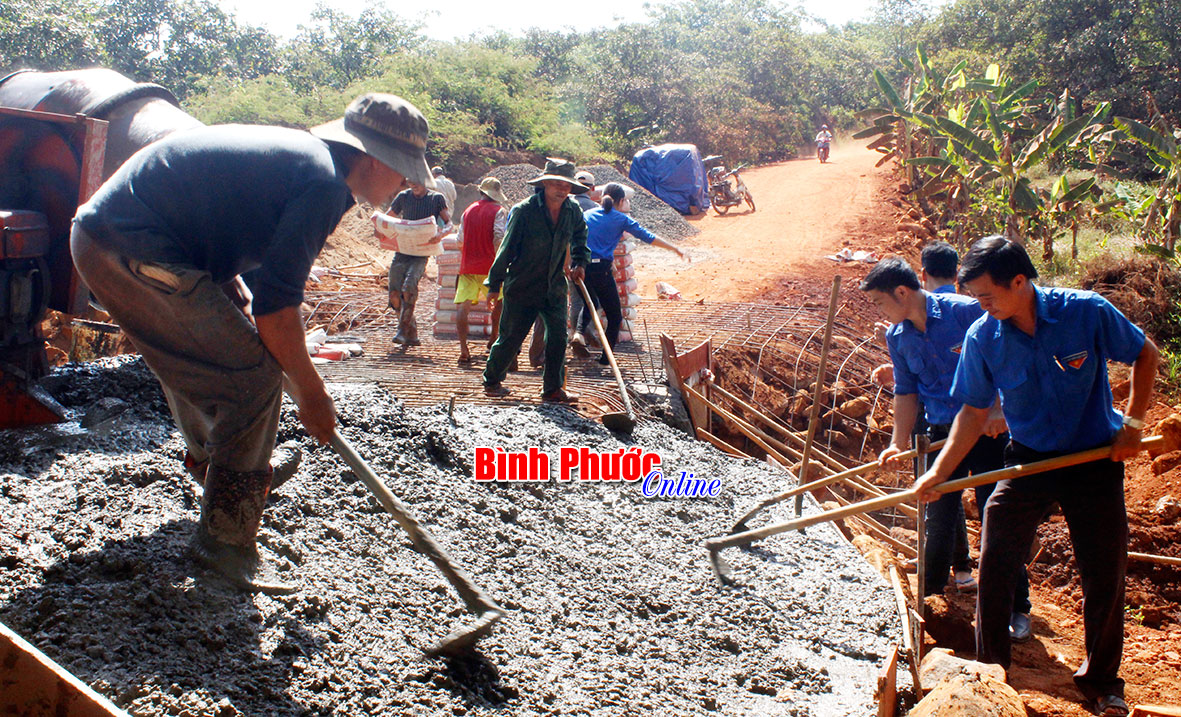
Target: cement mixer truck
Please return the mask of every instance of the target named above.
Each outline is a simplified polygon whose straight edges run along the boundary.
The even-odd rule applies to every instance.
[[[182,110],[173,94],[159,85],[136,82],[114,71],[97,68],[62,72],[18,71],[0,79],[0,429],[61,421],[65,412],[36,383],[48,370],[45,342],[37,329],[49,309],[77,316],[87,311],[89,295],[74,270],[69,251],[70,224],[76,209],[127,159],[139,149],[175,131],[202,125]]]

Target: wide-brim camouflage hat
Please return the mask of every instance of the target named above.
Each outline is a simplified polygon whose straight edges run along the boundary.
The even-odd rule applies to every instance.
[[[312,128],[310,132],[321,139],[343,143],[363,151],[404,176],[408,180],[434,189],[435,183],[425,156],[429,128],[424,116],[414,105],[400,97],[391,94],[369,93],[356,98],[348,107],[343,118]]]
[[[583,194],[589,189],[575,178],[576,170],[575,165],[567,160],[556,158],[547,158],[545,167],[542,174],[527,181],[529,185],[538,186],[546,180],[557,180],[570,184],[572,194]]]

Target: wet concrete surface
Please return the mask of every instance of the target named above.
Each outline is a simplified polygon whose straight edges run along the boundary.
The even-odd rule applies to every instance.
[[[306,439],[290,404],[285,405],[279,440],[301,439],[305,461],[268,507],[259,539],[303,590],[281,598],[244,595],[189,561],[185,548],[197,520],[200,490],[182,470],[182,445],[154,379],[138,360],[123,358],[58,371],[45,385],[75,419],[61,426],[6,433],[0,443],[0,620],[134,715],[661,714],[859,715],[874,713],[875,674],[899,632],[892,592],[832,526],[769,538],[748,551],[725,551],[740,584],[722,589],[712,574],[701,540],[726,532],[737,513],[785,485],[785,477],[762,463],[734,460],[661,424],[642,423],[627,442],[561,407],[457,407],[450,418],[445,407],[405,410],[389,393],[370,385],[333,384],[343,433],[472,577],[510,612],[476,655],[448,661],[424,660],[422,650],[471,617],[448,584],[333,452]],[[635,446],[661,454],[666,477],[685,471],[722,482],[716,498],[644,498],[638,483],[580,481],[498,484],[473,481],[473,454],[478,445],[521,451],[536,446],[555,457],[564,445],[606,452]],[[783,503],[767,517],[784,520],[791,506]]]

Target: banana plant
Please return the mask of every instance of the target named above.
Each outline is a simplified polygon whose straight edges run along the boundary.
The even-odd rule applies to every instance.
[[[868,147],[884,154],[877,166],[896,158],[903,161],[920,154],[930,154],[933,150],[930,136],[913,122],[914,112],[930,115],[942,114],[957,95],[965,90],[967,82],[965,75],[966,61],[961,61],[945,74],[938,73],[932,66],[924,48],[920,46],[916,51],[915,61],[903,60],[902,64],[911,73],[901,94],[880,70],[874,70],[873,77],[887,105],[866,110],[857,114],[858,118],[870,122],[870,126],[854,135],[855,140],[877,137]],[[911,185],[915,184],[913,172],[908,169],[908,180]]]
[[[1064,173],[1055,183],[1044,199],[1045,215],[1048,220],[1042,227],[1043,259],[1048,262],[1053,258],[1053,242],[1063,227],[1068,227],[1071,233],[1071,259],[1078,259],[1077,239],[1080,227],[1084,220],[1106,214],[1120,204],[1118,200],[1099,201],[1103,193],[1094,177],[1088,177],[1072,185]]]
[[[1143,236],[1150,241],[1157,239],[1157,245],[1169,253],[1175,252],[1178,238],[1181,233],[1181,151],[1177,148],[1181,137],[1181,128],[1172,127],[1158,111],[1154,111],[1152,127],[1127,117],[1115,117],[1114,124],[1129,139],[1145,150],[1148,158],[1163,177],[1154,196],[1141,207],[1138,213],[1144,217],[1142,227]]]
[[[880,72],[874,78],[890,106],[888,115],[878,114],[872,127],[862,131],[858,136],[880,135],[871,146],[894,146],[893,152],[908,168],[921,170],[923,182],[914,194],[920,199],[936,196],[945,200],[953,216],[962,215],[973,208],[1003,206],[1008,209],[999,220],[1010,239],[1042,238],[1046,244],[1044,253],[1049,257],[1056,232],[1051,219],[1067,217],[1095,187],[1094,181],[1063,185],[1061,179],[1050,192],[1035,190],[1027,175],[1033,167],[1073,145],[1085,131],[1093,131],[1110,110],[1105,103],[1086,115],[1076,116],[1073,99],[1066,92],[1052,104],[1049,123],[1038,119],[1040,106],[1031,99],[1038,86],[1035,81],[1019,83],[1009,79],[994,63],[981,78],[966,78],[962,67],[942,80],[940,103],[929,103],[923,109],[902,101]],[[912,134],[928,137],[928,155],[909,155],[897,146],[898,133],[890,134],[886,125],[895,122],[909,124]],[[924,69],[917,86],[926,92],[932,86]],[[964,221],[955,221],[957,243],[962,246]]]

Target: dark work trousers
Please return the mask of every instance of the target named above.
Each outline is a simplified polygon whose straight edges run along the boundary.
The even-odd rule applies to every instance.
[[[276,439],[282,396],[282,369],[264,345],[254,325],[212,279],[209,273],[190,265],[139,262],[99,245],[82,229],[74,225],[71,237],[71,252],[82,279],[137,348],[160,381],[166,400],[193,460],[238,475],[267,471]]]
[[[961,491],[954,491],[927,505],[925,554],[926,572],[925,594],[930,595],[942,594],[951,570],[971,570],[971,565],[968,557],[967,532]],[[1004,467],[1004,453],[1008,438],[1007,433],[997,437],[982,436],[968,454],[950,475],[949,481],[998,469]],[[1028,576],[1022,563],[1014,597],[1014,612],[1030,613]],[[991,483],[973,488],[982,517],[984,508],[996,485]],[[947,438],[950,425],[929,426],[928,434],[932,442]],[[984,539],[982,519],[982,544]]]
[[[503,381],[513,360],[517,355],[535,320],[540,316],[545,329],[545,343],[543,381],[543,393],[548,393],[564,386],[565,372],[565,354],[567,341],[566,300],[564,296],[541,304],[515,302],[511,296],[505,300],[500,319],[498,336],[490,350],[483,376],[484,385],[494,385]]]
[[[584,305],[584,300],[580,289],[575,284],[570,284],[569,309],[569,315],[568,324],[572,331],[579,331],[579,321]]]
[[[1128,535],[1123,486],[1124,464],[1105,459],[1032,476],[1000,481],[986,504],[984,537],[980,562],[980,583],[977,605],[977,651],[980,662],[1000,664],[1007,670],[1010,664],[1009,624],[1014,589],[1037,528],[1053,504],[1058,502],[1067,523],[1082,586],[1086,657],[1074,676],[1076,685],[1088,700],[1107,695],[1123,695],[1124,681],[1117,676],[1122,656],[1124,598]],[[1006,465],[1025,464],[1062,454],[1037,452],[1013,441],[1005,451]]]
[[[618,287],[613,272],[613,261],[595,261],[586,267],[584,282],[595,306],[603,308],[607,319],[605,331],[610,348],[614,348],[617,343],[622,321],[622,314]],[[590,313],[593,309],[584,306],[579,323],[579,329],[584,335],[592,319]]]

